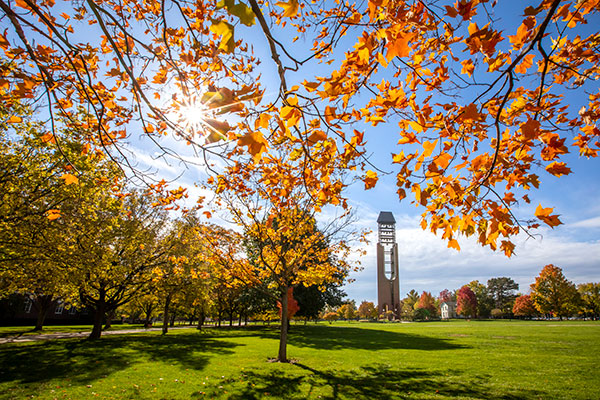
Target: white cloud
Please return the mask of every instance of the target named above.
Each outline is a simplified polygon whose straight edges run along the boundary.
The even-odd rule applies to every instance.
[[[591,218],[579,221],[568,225],[569,228],[600,228],[600,216]]]

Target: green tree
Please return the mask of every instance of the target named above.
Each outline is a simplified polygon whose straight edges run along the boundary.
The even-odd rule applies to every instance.
[[[568,317],[576,312],[580,301],[579,294],[574,284],[563,275],[562,269],[551,264],[544,267],[536,279],[535,283],[531,284],[531,298],[537,310],[543,314],[549,314],[560,317],[561,321],[563,317]]]
[[[477,299],[477,314],[479,318],[486,318],[490,317],[492,309],[494,308],[494,300],[490,295],[488,290],[486,286],[481,283],[477,280],[475,280],[466,285],[474,292]]]
[[[600,317],[600,283],[584,283],[578,285],[577,288],[581,298],[584,312],[586,316],[589,316],[596,320]]]
[[[318,320],[320,314],[327,306],[332,307],[338,307],[343,304],[343,300],[346,294],[341,288],[341,284],[334,282],[330,282],[323,285],[313,285],[309,286],[299,285],[294,288],[294,296],[297,301],[300,308],[296,315],[308,319]]]
[[[500,277],[496,278],[492,278],[487,281],[487,286],[488,292],[494,301],[496,308],[507,314],[511,314],[514,301],[516,297],[516,291],[518,290],[519,286],[514,280],[508,277]]]
[[[412,289],[407,293],[407,296],[402,300],[407,306],[408,307],[413,307],[413,309],[419,300],[420,296],[416,290]]]

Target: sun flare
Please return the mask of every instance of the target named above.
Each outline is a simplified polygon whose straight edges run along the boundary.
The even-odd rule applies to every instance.
[[[228,122],[223,118],[224,110],[232,106],[220,104],[223,100],[217,91],[216,93],[209,93],[213,96],[207,96],[207,93],[201,93],[197,96],[190,96],[183,100],[174,99],[172,105],[170,114],[173,120],[180,129],[180,133],[188,140],[196,142],[202,142],[206,144],[217,142],[226,138],[226,133],[230,128]]]

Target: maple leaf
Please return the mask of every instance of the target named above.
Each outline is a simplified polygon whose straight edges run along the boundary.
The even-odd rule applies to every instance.
[[[461,74],[467,74],[471,77],[474,70],[474,65],[472,60],[470,59],[468,59],[461,62],[462,65]]]
[[[459,251],[460,251],[460,246],[456,239],[449,239],[447,247],[449,248],[453,248]]]
[[[432,142],[426,141],[424,141],[422,145],[424,150],[423,153],[423,157],[428,157],[431,155],[437,144],[438,140],[436,140]]]
[[[60,212],[60,210],[56,209],[51,209],[46,212],[47,216],[47,219],[53,221],[51,220],[55,220],[61,217]]]
[[[371,170],[368,170],[364,179],[363,180],[365,184],[365,189],[369,189],[373,188],[376,184],[378,180],[378,178],[377,173]]]
[[[411,49],[408,42],[412,39],[413,35],[406,34],[396,38],[387,43],[387,48],[388,50],[386,56],[387,60],[391,61],[394,57],[409,57]]]
[[[536,138],[539,134],[540,123],[539,121],[530,119],[526,122],[520,126],[522,134],[526,140],[531,140]]]
[[[302,113],[297,107],[291,106],[285,106],[281,108],[280,114],[280,118],[285,121],[286,126],[289,127],[296,126],[299,122],[300,118],[302,117]]]
[[[520,73],[524,74],[533,64],[533,60],[535,56],[534,54],[527,54],[522,60],[514,69],[516,73]]]
[[[235,47],[234,32],[234,26],[224,21],[212,20],[212,24],[210,27],[210,31],[222,37],[219,48],[227,53],[232,53]]]
[[[458,15],[458,11],[454,8],[450,6],[446,5],[445,7],[446,11],[446,15],[447,15],[452,18],[456,17]]]
[[[235,3],[235,0],[222,0],[217,3],[217,9],[225,7],[231,15],[235,16],[239,19],[241,23],[247,26],[251,26],[255,24],[255,15],[250,7],[243,3]]]
[[[507,257],[511,257],[514,253],[514,250],[515,246],[512,242],[505,240],[503,240],[500,247]]]
[[[238,145],[247,147],[249,152],[253,157],[254,162],[257,162],[260,158],[262,153],[266,151],[268,146],[268,143],[260,132],[252,132],[248,134],[239,138],[238,141]]]
[[[14,115],[10,117],[7,122],[10,123],[20,123],[22,122],[22,118],[18,116],[14,116]]]
[[[77,184],[79,181],[77,177],[71,174],[65,173],[67,174],[63,174],[60,178],[64,180],[64,182],[66,185]]]
[[[546,167],[546,171],[558,177],[569,174],[573,171],[565,165],[567,164],[563,162],[557,162],[555,161],[550,164]]]
[[[544,222],[551,227],[557,226],[562,224],[557,215],[551,215],[553,208],[544,208],[539,204],[535,212],[535,216],[539,219]]]
[[[401,152],[397,154],[393,154],[393,163],[401,163],[405,158],[405,156],[404,151],[401,151]]]
[[[483,121],[484,117],[479,112],[477,106],[472,103],[467,106],[463,108],[463,112],[461,116],[459,117],[463,120]]]
[[[286,17],[293,17],[297,15],[299,10],[299,4],[298,0],[290,0],[287,2],[279,2],[275,3],[276,5],[281,7],[284,9],[283,16]]]
[[[324,131],[318,130],[316,131],[315,131],[309,136],[307,140],[311,145],[314,144],[319,141],[323,141],[323,140],[327,139],[327,135]]]

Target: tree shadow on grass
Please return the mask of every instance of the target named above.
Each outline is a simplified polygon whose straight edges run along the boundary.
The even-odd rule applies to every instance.
[[[44,341],[22,344],[8,344],[0,346],[0,382],[12,382],[16,384],[41,383],[56,379],[67,379],[72,383],[85,384],[127,368],[129,364],[146,361],[155,361],[182,365],[186,368],[199,370],[203,369],[212,356],[232,353],[237,344],[193,333],[162,336],[158,335],[131,335],[107,336],[95,341],[75,339]]]
[[[455,371],[431,371],[419,369],[393,369],[381,364],[370,365],[348,371],[319,370],[297,362],[298,371],[278,369],[265,373],[245,372],[238,378],[231,378],[220,382],[217,390],[195,393],[195,397],[239,399],[258,399],[264,397],[290,399],[318,398],[325,399],[393,399],[428,398],[451,399],[462,397],[497,400],[537,399],[545,396],[542,392],[524,389],[507,389],[503,391],[489,386],[485,377],[466,377],[457,375]],[[223,393],[234,393],[228,395]]]
[[[318,327],[304,326],[295,328],[290,333],[289,343],[295,346],[319,349],[360,349],[369,350],[400,349],[423,350],[427,351],[438,350],[447,350],[468,348],[467,346],[456,344],[452,339],[443,339],[420,335],[384,330],[347,327]]]
[[[292,325],[287,342],[293,346],[327,350],[348,349],[380,350],[389,349],[435,350],[447,350],[468,348],[468,346],[458,344],[452,339],[433,338],[428,336],[386,330],[358,327],[340,327],[323,325],[315,326]],[[253,326],[252,327],[214,328],[209,331],[211,335],[221,338],[233,337],[258,337],[264,339],[270,339],[279,340],[279,326]]]

